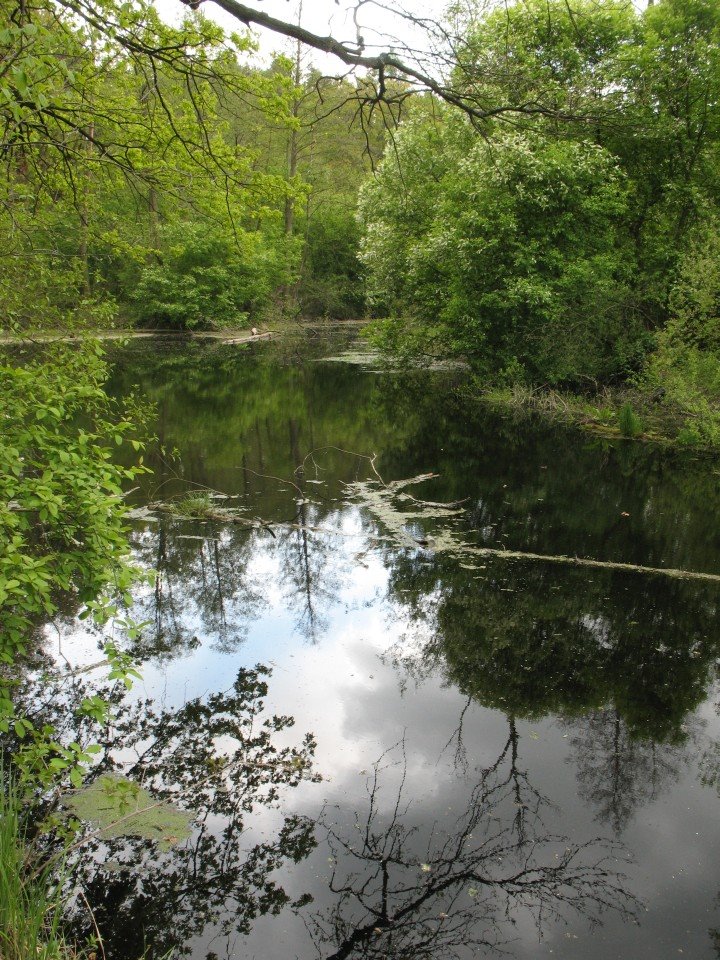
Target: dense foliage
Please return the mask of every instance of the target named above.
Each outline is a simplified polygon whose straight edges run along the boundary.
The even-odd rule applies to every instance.
[[[561,380],[608,376],[616,363],[631,360],[643,336],[630,306],[628,257],[619,223],[628,206],[625,182],[609,154],[597,146],[577,142],[536,139],[531,135],[505,134],[489,144],[461,124],[458,131],[451,122],[435,144],[427,144],[428,132],[421,123],[405,131],[402,143],[405,150],[430,151],[444,166],[441,191],[426,206],[428,221],[422,223],[424,204],[414,196],[425,188],[426,168],[415,162],[404,192],[397,180],[389,189],[385,179],[399,176],[396,165],[387,163],[374,191],[382,191],[381,204],[374,204],[373,190],[367,192],[364,209],[370,217],[364,243],[364,258],[371,267],[376,291],[403,298],[420,323],[428,346],[442,351],[444,342],[472,358],[484,373],[526,371],[532,378]]]
[[[3,318],[27,326],[40,305],[45,327],[64,323],[66,312],[86,303],[83,319],[100,327],[108,325],[107,304],[116,304],[120,322],[179,329],[239,326],[284,306],[303,305],[303,283],[313,288],[312,310],[323,313],[348,298],[347,312],[361,313],[362,299],[355,287],[348,295],[337,286],[352,285],[356,273],[354,207],[357,189],[366,169],[363,132],[349,129],[353,110],[344,104],[355,88],[350,82],[324,84],[282,56],[269,66],[253,65],[254,44],[248,35],[227,37],[214,23],[194,13],[175,28],[163,23],[150,2],[128,4],[105,0],[94,14],[40,0],[38,4],[1,0],[0,58],[8,65],[0,74],[0,241],[5,253],[0,269]],[[345,260],[334,270],[337,248],[349,247],[352,267]],[[312,237],[312,257],[301,256],[304,238]],[[330,202],[334,214],[325,223],[324,209]]]
[[[714,0],[665,0],[639,13],[625,0],[530,0],[505,7],[466,11],[465,38],[452,66],[452,83],[488,108],[484,123],[427,96],[407,111],[379,169],[356,204],[360,184],[384,148],[385,128],[371,112],[358,121],[354,97],[374,92],[371,79],[327,81],[303,63],[302,50],[260,64],[248,34],[230,36],[197,11],[175,26],[163,22],[151,0],[0,0],[0,417],[0,734],[13,742],[14,788],[5,800],[0,872],[18,880],[24,855],[11,808],[26,796],[79,785],[95,751],[89,731],[108,720],[109,700],[92,692],[67,706],[65,721],[89,734],[70,740],[51,722],[29,716],[17,695],[35,662],[42,624],[64,611],[122,624],[122,606],[136,573],[129,559],[122,488],[141,472],[142,410],[114,405],[104,391],[108,368],[100,346],[75,334],[117,325],[188,330],[245,326],[289,315],[360,317],[369,294],[383,343],[402,354],[460,355],[488,382],[576,385],[631,381],[674,403],[687,417],[686,440],[720,443],[720,10]],[[556,639],[558,625],[577,632],[581,612],[550,600],[543,614],[483,598],[475,607],[454,584],[437,617],[449,677],[476,699],[498,707],[516,667],[502,633],[526,618],[546,662],[580,663],[582,650]],[[560,705],[569,713],[611,696],[622,704],[629,669],[622,652],[601,654],[573,679],[578,697]],[[214,768],[214,739],[187,718],[209,716],[197,703],[162,724],[187,735],[182,754],[197,761],[188,789]],[[668,731],[675,730],[705,679],[706,663],[687,654],[680,691],[663,691]],[[296,783],[310,763],[311,740],[292,755],[276,754],[269,735],[287,725],[282,717],[254,745],[274,756],[267,784]],[[259,415],[232,382],[232,409],[215,424],[214,448],[233,443]],[[293,407],[293,375],[259,367],[261,405]],[[535,716],[557,703],[557,690],[539,692],[532,675],[514,691],[517,715]],[[266,848],[268,869],[311,848],[305,824],[289,824],[276,849]],[[228,711],[252,714],[264,688],[257,675],[239,675]],[[128,684],[135,671],[111,642],[103,647],[110,681]],[[192,403],[207,371],[202,363],[173,404]],[[16,956],[42,952],[22,927],[16,910]],[[260,914],[288,898],[268,886],[251,908]],[[640,434],[643,426],[628,403],[619,421],[625,436]],[[476,634],[454,630],[453,604],[463,608]],[[26,341],[49,328],[61,339],[30,350]],[[292,589],[300,596],[312,579],[306,558]],[[626,710],[630,727],[647,723],[643,702]],[[25,905],[22,883],[7,886],[4,902]],[[357,404],[347,406],[346,438],[360,427]],[[156,590],[156,629],[162,633],[162,590]],[[317,620],[308,599],[305,627],[313,637]],[[237,890],[248,886],[244,863],[236,865]],[[299,415],[287,424],[294,457]],[[55,916],[40,893],[39,917]],[[227,800],[220,788],[206,808]],[[201,738],[207,755],[188,748]]]
[[[503,103],[518,111],[511,124],[507,114],[481,127],[446,107],[406,123],[377,176],[362,196],[363,252],[376,309],[393,317],[382,329],[384,342],[400,350],[465,355],[486,378],[552,384],[621,380],[646,369],[646,360],[657,347],[647,374],[673,392],[678,379],[717,392],[718,360],[712,333],[718,312],[717,206],[720,195],[718,103],[720,96],[720,8],[710,0],[665,0],[641,13],[621,0],[571,4],[534,0],[471,17],[456,71],[457,83],[472,87],[488,104]]]

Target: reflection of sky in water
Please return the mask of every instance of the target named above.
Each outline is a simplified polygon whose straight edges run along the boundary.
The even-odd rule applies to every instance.
[[[136,615],[151,621],[140,644],[143,677],[131,695],[175,707],[230,687],[240,667],[271,666],[266,711],[294,717],[295,725],[272,740],[295,745],[308,730],[318,739],[315,767],[324,780],[280,791],[278,808],[257,806],[238,841],[244,850],[276,838],[283,816],[298,813],[323,821],[317,828],[352,839],[368,813],[368,784],[375,760],[386,754],[375,803],[377,831],[389,827],[404,772],[402,826],[411,832],[405,852],[419,869],[446,836],[454,837],[485,769],[504,785],[478,823],[479,836],[504,824],[510,835],[565,836],[575,844],[620,840],[633,863],[609,858],[606,869],[643,902],[639,927],[607,911],[596,929],[569,909],[565,925],[548,918],[541,939],[529,913],[510,910],[515,926],[502,925],[511,956],[636,960],[716,957],[709,931],[720,923],[715,901],[720,890],[717,787],[703,786],[698,764],[719,740],[720,722],[709,687],[717,657],[716,590],[711,586],[491,560],[466,564],[428,550],[400,549],[376,539],[382,528],[366,511],[338,503],[336,489],[304,486],[310,503],[298,506],[287,484],[254,476],[290,477],[309,449],[325,444],[377,451],[388,480],[434,469],[443,476],[415,493],[433,500],[471,499],[458,536],[525,549],[715,570],[720,548],[699,518],[698,503],[712,503],[718,484],[701,465],[666,461],[637,445],[590,449],[586,443],[496,421],[471,423],[444,401],[440,386],[392,396],[392,408],[382,408],[389,382],[318,365],[266,367],[260,356],[221,371],[198,364],[193,378],[146,378],[146,390],[158,392],[164,443],[183,447],[184,476],[242,495],[248,514],[274,519],[274,533],[166,520],[138,527],[133,542],[143,565],[160,571],[160,587],[139,590]],[[194,943],[196,960],[208,953],[262,960],[334,956],[332,941],[315,948],[307,923],[340,901],[329,889],[331,847],[324,840],[306,860],[283,862],[275,877],[292,899],[310,892],[314,901],[296,915],[290,909],[255,919],[249,937],[228,940],[208,930]],[[72,663],[97,660],[97,640],[82,628],[65,634],[61,649]],[[323,480],[356,480],[359,465],[336,453],[322,459]],[[423,956],[437,960],[486,954],[465,935]],[[416,960],[414,949],[376,952],[371,940],[348,956]],[[476,881],[466,881],[448,913],[467,912]],[[296,522],[336,533],[296,530],[281,523]],[[412,532],[419,537],[427,530],[413,519]],[[438,898],[433,923],[446,905]],[[240,451],[248,472],[243,486]]]
[[[495,764],[508,739],[508,720],[501,712],[470,704],[436,667],[411,677],[399,663],[399,653],[417,654],[432,635],[434,609],[443,596],[439,588],[423,599],[431,620],[415,624],[402,601],[388,598],[389,555],[362,542],[355,508],[333,518],[345,536],[309,536],[310,555],[318,547],[325,569],[332,568],[336,591],[322,600],[323,631],[313,638],[297,627],[302,610],[289,601],[282,573],[285,539],[294,533],[246,533],[253,550],[243,573],[246,583],[263,597],[235,650],[225,651],[203,636],[203,610],[180,590],[177,603],[184,634],[199,636],[200,644],[145,661],[134,695],[176,705],[226,688],[238,669],[262,663],[272,667],[266,709],[295,717],[295,726],[277,739],[292,744],[307,730],[318,737],[317,764],[323,783],[306,783],[281,797],[282,813],[300,812],[316,818],[324,804],[344,822],[353,810],[362,820],[373,761],[391,749],[376,807],[382,818],[391,816],[400,774],[397,745],[404,738],[407,763],[403,796],[411,802],[405,822],[417,828],[417,859],[423,861],[429,831],[453,830],[481,770]],[[676,956],[712,957],[707,929],[716,921],[714,868],[719,852],[716,791],[700,787],[693,764],[682,747],[672,755],[678,774],[642,799],[623,827],[622,841],[637,862],[616,867],[628,873],[630,888],[647,906],[639,928],[608,913],[595,931],[568,910],[568,926],[547,923],[540,943],[532,917],[521,911],[516,914],[511,955],[575,957],[579,948],[588,958]],[[583,719],[564,721],[554,718],[517,722],[519,763],[533,791],[549,800],[542,808],[545,830],[581,842],[613,835],[607,824],[596,822],[594,807],[578,795],[578,773],[594,744],[582,742]],[[315,955],[303,921],[288,911],[278,917],[259,918],[234,955],[266,958]],[[280,881],[291,898],[310,892],[317,906],[330,903],[328,849],[323,843],[309,859],[284,870]],[[260,807],[247,822],[241,843],[248,848],[275,835],[279,811]],[[95,639],[81,632],[63,639],[63,650],[71,661],[96,657]],[[688,721],[703,742],[720,734],[717,714],[709,703],[697,712],[703,723]],[[600,647],[607,647],[612,626],[601,617],[586,615],[584,625]],[[198,957],[219,945],[208,932],[195,945]],[[495,814],[513,819],[513,803],[506,798]],[[136,542],[153,547],[153,525]],[[154,590],[146,586],[140,608],[146,612]],[[632,748],[640,753],[665,748],[637,744]],[[225,550],[224,535],[213,532]]]

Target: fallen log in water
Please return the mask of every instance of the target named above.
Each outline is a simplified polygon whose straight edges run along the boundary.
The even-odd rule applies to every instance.
[[[423,474],[414,478],[388,483],[373,480],[346,484],[346,490],[353,501],[369,510],[388,532],[389,536],[370,539],[377,543],[384,541],[402,548],[414,549],[423,548],[435,553],[446,553],[459,558],[471,557],[546,563],[574,567],[606,570],[687,580],[720,583],[720,574],[714,573],[600,560],[583,557],[479,546],[465,542],[449,523],[465,514],[465,509],[458,509],[465,501],[446,503],[418,499],[404,492],[406,487],[436,478],[436,474]],[[257,517],[241,516],[237,509],[208,505],[194,514],[179,510],[177,502],[153,502],[129,513],[132,518],[146,519],[154,513],[168,513],[178,520],[200,520],[241,525],[251,529],[263,530],[275,537],[273,528],[299,530],[326,535],[352,537],[367,536],[366,532],[357,533],[309,524],[274,521],[270,523]],[[428,519],[441,520],[446,524],[422,541],[407,530],[409,522]],[[410,511],[397,508],[397,501],[411,504],[415,509]]]
[[[480,557],[497,557],[505,559],[513,559],[543,562],[572,566],[611,570],[649,575],[660,575],[677,579],[692,579],[720,583],[720,574],[698,571],[690,571],[673,568],[656,567],[578,557],[572,557],[564,555],[541,554],[530,552],[492,548],[475,547],[470,545],[462,545],[462,555],[472,555]]]
[[[479,546],[463,541],[458,530],[453,528],[446,522],[461,515],[466,511],[456,509],[461,502],[443,503],[422,500],[402,493],[406,487],[436,478],[436,474],[422,474],[414,478],[383,484],[373,480],[348,485],[347,490],[354,500],[369,509],[388,530],[397,545],[413,549],[422,547],[436,553],[446,553],[459,557],[493,558],[557,564],[561,565],[681,579],[720,583],[720,574],[708,572],[651,566],[565,555],[543,554],[527,551]],[[407,525],[411,522],[425,519],[446,520],[445,524],[422,541],[408,532]],[[415,509],[410,512],[399,508],[396,503],[409,500]]]

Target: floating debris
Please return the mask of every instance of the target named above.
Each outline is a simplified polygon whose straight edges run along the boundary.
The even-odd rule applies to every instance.
[[[356,482],[347,486],[346,491],[354,501],[368,509],[384,526],[398,547],[418,549],[421,539],[431,543],[434,554],[445,553],[464,559],[471,557],[540,562],[595,569],[605,569],[638,574],[720,583],[720,574],[707,572],[655,567],[566,555],[549,555],[503,548],[481,547],[465,541],[452,525],[454,517],[465,515],[466,510],[457,508],[458,502],[447,504],[411,498],[415,510],[405,511],[398,506],[398,502],[408,501],[407,495],[398,496],[405,488],[434,478],[438,475],[429,473],[385,484],[375,480]],[[420,537],[408,529],[414,521],[424,521],[429,519],[446,521],[442,527]]]
[[[103,839],[125,836],[141,837],[157,841],[160,850],[167,850],[191,836],[193,815],[166,801],[157,801],[149,792],[133,781],[119,775],[107,774],[80,790],[65,801],[66,805],[80,819],[96,825]]]

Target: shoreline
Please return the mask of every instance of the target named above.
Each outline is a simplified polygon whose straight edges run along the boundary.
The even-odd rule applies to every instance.
[[[457,390],[460,402],[470,405],[478,403],[509,415],[534,416],[609,440],[639,441],[711,457],[719,454],[720,442],[706,436],[702,417],[690,410],[684,410],[637,388],[600,388],[595,393],[582,395],[546,387],[530,387],[520,383],[505,387],[484,387],[471,381]],[[160,338],[179,341],[206,341],[228,345],[244,345],[281,339],[297,331],[359,329],[367,325],[367,320],[318,320],[309,318],[290,324],[280,324],[274,331],[253,328],[213,330],[170,330],[165,328],[84,330],[73,333],[61,330],[47,330],[15,335],[0,332],[0,346],[24,346],[90,340],[111,342],[151,340]],[[637,421],[637,428],[631,432],[624,432],[620,423],[623,407],[629,407]],[[330,359],[362,364],[365,355],[359,353]],[[411,365],[416,369],[432,369],[432,364]],[[393,365],[391,369],[403,369]]]
[[[653,399],[652,394],[633,389],[603,390],[585,397],[546,388],[528,388],[521,384],[505,388],[492,388],[485,390],[461,389],[460,395],[463,402],[484,404],[500,412],[530,417],[534,416],[612,441],[631,441],[671,448],[710,457],[718,456],[718,444],[702,437],[701,422],[689,412]],[[622,409],[629,406],[638,422],[637,432],[624,433],[620,424]]]
[[[253,328],[228,328],[220,330],[174,330],[166,328],[98,329],[90,328],[72,332],[61,330],[41,330],[30,333],[23,331],[16,334],[0,333],[0,345],[31,344],[69,342],[88,340],[110,341],[151,339],[160,337],[181,340],[209,340],[231,344],[236,343],[248,343],[271,339],[286,334],[290,328],[282,323],[277,330],[258,329],[257,333],[253,334]],[[297,322],[299,329],[330,329],[361,328],[367,321],[357,320],[327,321],[308,319]]]

